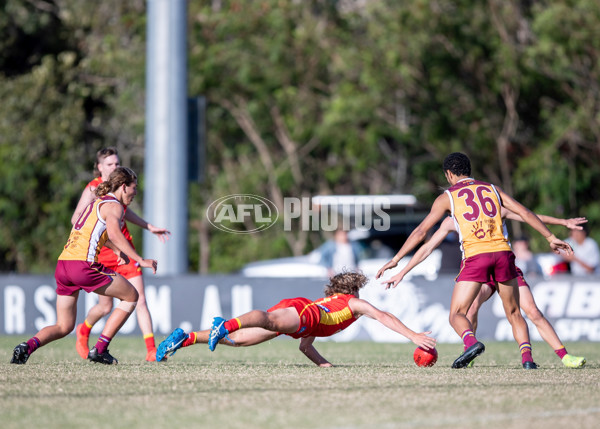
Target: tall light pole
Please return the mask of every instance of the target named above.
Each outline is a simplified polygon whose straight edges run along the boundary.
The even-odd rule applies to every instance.
[[[186,41],[187,29],[187,0],[148,0],[146,83],[145,165],[144,170],[144,218],[155,225],[168,228],[173,234],[168,242],[162,243],[150,232],[144,231],[143,250],[144,257],[158,260],[158,275],[170,275],[186,273],[188,268],[187,235],[188,212],[187,205],[187,47]]]

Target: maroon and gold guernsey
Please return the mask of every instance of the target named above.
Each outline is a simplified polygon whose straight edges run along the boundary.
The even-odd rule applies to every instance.
[[[58,259],[65,261],[85,261],[93,263],[98,261],[98,256],[107,239],[106,224],[105,220],[100,217],[100,205],[108,203],[121,204],[112,193],[95,200],[85,208],[73,226],[67,243]]]
[[[118,259],[115,253],[111,249],[107,247],[103,247],[100,251],[100,253],[98,257],[98,261],[107,267],[113,267],[114,270],[118,265]],[[134,248],[132,236],[128,230],[126,222],[123,221],[121,231],[130,244]],[[92,187],[96,188],[99,184],[103,182],[102,177],[98,177],[90,181],[86,186],[86,188]],[[123,206],[124,212],[125,213],[127,209],[127,206]]]
[[[501,214],[501,199],[494,185],[469,178],[461,180],[445,191],[450,198],[451,212],[459,237],[463,259],[479,254],[506,251],[511,251]]]

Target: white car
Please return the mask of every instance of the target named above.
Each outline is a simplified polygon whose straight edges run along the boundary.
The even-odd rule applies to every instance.
[[[333,195],[331,196],[316,196],[312,198],[312,206],[327,210],[347,219],[352,226],[358,222],[356,217],[376,207],[380,208],[379,214],[384,214],[388,223],[386,230],[368,229],[352,229],[347,233],[350,240],[358,243],[361,249],[358,267],[366,276],[373,277],[382,266],[389,261],[411,233],[428,213],[426,209],[420,206],[413,195]],[[282,258],[249,263],[240,270],[240,274],[250,277],[277,277],[328,278],[327,268],[321,264],[323,245],[304,256]],[[429,279],[436,279],[440,268],[442,251],[434,251],[429,258],[411,271],[407,277],[422,275]],[[390,276],[406,264],[409,258],[404,258],[395,269],[385,273]]]
[[[282,258],[255,262],[247,264],[240,270],[240,274],[249,277],[276,277],[287,278],[291,277],[302,278],[328,278],[327,268],[321,262],[322,246],[303,256]],[[374,277],[379,269],[395,255],[391,249],[381,249],[381,243],[366,236],[365,232],[355,231],[349,231],[350,240],[358,241],[363,249],[363,257],[359,259],[358,268],[364,274],[369,277]],[[405,278],[409,278],[413,276],[423,276],[430,281],[436,279],[441,265],[442,251],[436,248],[428,258],[409,272]],[[400,261],[397,267],[386,272],[385,278],[392,276],[408,263],[410,255]],[[363,235],[363,239],[358,239],[359,235]]]

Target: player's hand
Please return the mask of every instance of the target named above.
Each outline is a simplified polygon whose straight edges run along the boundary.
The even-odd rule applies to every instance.
[[[330,363],[329,362],[325,363],[319,364],[319,367],[324,368],[332,367],[334,366]]]
[[[550,241],[549,242],[550,246],[554,252],[554,253],[561,254],[561,251],[565,253],[567,255],[571,255],[573,254],[573,250],[571,246],[567,243],[555,237]]]
[[[128,256],[124,253],[120,251],[118,252],[120,253],[116,253],[117,257],[117,264],[120,265],[125,265],[129,264],[130,261]]]
[[[380,283],[386,285],[385,289],[394,288],[403,280],[404,276],[405,275],[401,272],[397,274],[388,279],[383,281],[384,282]]]
[[[583,217],[579,217],[575,218],[565,219],[565,227],[576,230],[582,230],[583,228],[581,225],[588,222],[587,218]]]
[[[170,231],[164,228],[160,228],[156,227],[153,225],[148,223],[147,228],[150,232],[156,235],[157,235],[158,239],[163,243],[170,239],[171,232]]]
[[[156,274],[157,266],[157,261],[152,259],[141,259],[143,260],[139,263],[140,267],[145,268],[150,268],[153,270],[153,274]]]
[[[376,279],[380,278],[386,270],[396,267],[398,263],[392,259],[388,262],[381,268],[379,270],[376,275]]]
[[[414,338],[410,339],[414,342],[413,343],[422,348],[427,350],[435,348],[437,342],[435,338],[429,337],[428,334],[431,334],[431,331],[426,331],[428,332],[417,333]]]

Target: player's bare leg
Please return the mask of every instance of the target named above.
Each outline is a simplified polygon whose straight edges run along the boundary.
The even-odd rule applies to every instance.
[[[228,341],[225,337],[218,342],[221,344],[237,347],[246,347],[256,345],[270,340],[278,336],[277,332],[272,331],[257,327],[252,327],[248,328],[243,328],[233,332],[229,336],[232,341]],[[210,336],[210,330],[204,330],[195,332],[189,334],[190,341],[183,343],[182,348],[193,344],[207,344]]]
[[[172,356],[179,348],[186,347],[196,344],[208,344],[210,338],[211,330],[202,330],[186,334],[182,329],[178,328],[171,333],[167,338],[159,344],[156,355],[156,360],[160,362],[168,355]],[[256,345],[272,339],[278,336],[278,333],[267,330],[263,328],[253,327],[249,328],[242,328],[219,340],[220,344],[236,347],[244,347]]]
[[[98,303],[91,308],[88,312],[86,319],[92,326],[98,322],[102,318],[110,313],[113,307],[113,301],[112,297],[108,296],[98,296]]]
[[[481,283],[469,281],[457,282],[454,288],[450,306],[450,314],[449,319],[451,325],[463,341],[465,350],[463,354],[456,359],[452,365],[453,368],[463,368],[467,366],[478,356],[484,352],[485,348],[482,342],[477,341],[471,322],[467,317],[468,312],[479,292],[481,287]]]
[[[122,300],[113,311],[106,322],[105,326],[95,346],[90,351],[88,355],[88,360],[105,364],[115,364],[119,362],[108,353],[108,345],[114,336],[127,320],[135,308],[138,298],[138,293],[131,283],[119,274],[116,274],[111,283],[96,290],[97,294],[116,298]]]
[[[109,314],[113,307],[113,298],[108,296],[99,296],[98,303],[89,310],[83,323],[79,324],[76,328],[76,349],[78,353],[83,359],[87,359],[89,351],[89,337],[93,326],[103,317]]]
[[[152,321],[146,300],[144,283],[142,275],[128,279],[129,281],[135,288],[139,295],[136,308],[137,321],[145,342],[147,350],[146,361],[156,361],[156,349],[153,331],[152,328]]]
[[[475,299],[471,305],[467,313],[467,317],[471,323],[473,332],[476,333],[478,322],[478,312],[481,307],[486,301],[490,299],[494,292],[493,288],[487,284],[482,284],[479,292]]]
[[[569,354],[556,333],[553,327],[536,305],[534,298],[528,285],[519,287],[520,303],[521,308],[529,319],[533,322],[544,341],[547,342],[561,360],[565,366],[573,368],[583,367],[587,360],[583,357],[574,356]]]
[[[516,278],[508,282],[498,283],[498,292],[503,304],[504,310],[507,318],[512,327],[513,335],[519,346],[522,358],[522,364],[525,369],[534,369],[538,367],[533,361],[531,353],[531,344],[527,324],[522,316],[519,304],[520,299],[517,281]]]
[[[11,361],[14,364],[25,364],[32,353],[40,347],[58,339],[63,338],[72,331],[75,325],[77,309],[77,301],[79,293],[78,291],[69,296],[61,295],[57,295],[56,308],[57,319],[56,324],[45,327],[42,329],[26,342],[22,343],[15,347]]]
[[[212,352],[221,339],[226,338],[228,334],[232,333],[242,328],[259,327],[273,332],[284,333],[294,333],[299,329],[300,323],[300,318],[296,309],[291,307],[289,308],[279,308],[269,312],[257,310],[253,310],[234,319],[226,320],[218,317],[214,318],[210,336],[208,342],[209,348]]]

